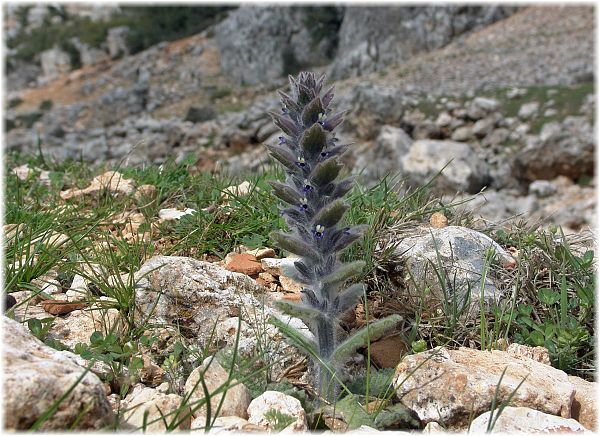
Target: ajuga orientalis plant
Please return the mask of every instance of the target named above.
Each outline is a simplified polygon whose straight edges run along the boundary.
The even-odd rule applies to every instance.
[[[359,283],[343,288],[344,284],[361,272],[366,262],[360,261],[345,263],[340,262],[340,253],[363,235],[366,226],[345,227],[340,221],[350,205],[342,199],[352,188],[353,178],[338,179],[342,167],[339,158],[348,148],[350,144],[340,144],[333,131],[343,120],[343,113],[332,113],[330,106],[333,96],[333,87],[322,93],[325,76],[317,78],[314,73],[301,73],[297,79],[290,76],[291,94],[280,92],[283,107],[281,113],[270,113],[274,122],[283,132],[278,143],[265,144],[271,156],[285,167],[286,182],[270,181],[274,194],[288,205],[281,210],[290,232],[272,232],[271,237],[277,246],[299,257],[284,269],[284,274],[300,283],[303,287],[301,302],[277,301],[276,305],[284,313],[301,319],[314,335],[315,340],[311,341],[278,318],[270,321],[312,357],[318,371],[318,390],[322,398],[332,401],[339,390],[340,371],[345,359],[370,340],[379,337],[399,320],[396,315],[372,323],[340,342],[338,335],[339,321],[342,315],[356,305],[365,291],[365,284]]]

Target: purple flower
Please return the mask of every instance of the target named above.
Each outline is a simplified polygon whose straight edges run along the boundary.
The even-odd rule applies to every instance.
[[[305,196],[301,201],[300,208],[302,210],[307,210],[308,208],[308,201]]]
[[[307,179],[305,179],[304,182],[303,192],[309,192],[313,190],[313,187],[309,184]]]
[[[279,141],[279,145],[281,145],[285,144],[286,140],[285,137],[281,136],[278,137],[278,138],[280,142]]]
[[[297,161],[296,164],[297,165],[301,168],[305,168],[306,167],[306,163],[304,158],[300,156]]]
[[[325,231],[325,228],[321,225],[317,225],[314,230],[313,233],[316,239],[320,240],[323,239]]]

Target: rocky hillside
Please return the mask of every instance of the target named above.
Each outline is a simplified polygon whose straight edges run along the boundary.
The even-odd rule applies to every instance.
[[[275,90],[285,84],[284,74],[302,68],[320,69],[337,79],[338,108],[351,110],[341,136],[357,143],[347,158],[366,185],[391,172],[407,178],[407,186],[417,186],[454,159],[433,187],[439,194],[475,194],[487,186],[486,194],[477,198],[484,219],[498,221],[518,214],[580,230],[593,222],[594,195],[593,154],[594,95],[593,82],[593,9],[588,7],[458,7],[284,8],[247,6],[232,10],[225,20],[201,33],[177,41],[160,43],[136,54],[119,59],[106,58],[73,71],[58,68],[25,89],[9,89],[6,114],[6,144],[9,151],[37,152],[38,141],[46,157],[82,159],[92,163],[104,162],[137,164],[183,158],[190,153],[200,155],[199,168],[212,171],[257,172],[267,161],[261,142],[275,139],[275,131],[265,111],[279,108]],[[397,21],[402,23],[396,32],[388,32]]]

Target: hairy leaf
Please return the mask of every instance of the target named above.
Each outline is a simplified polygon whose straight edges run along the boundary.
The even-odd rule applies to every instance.
[[[308,127],[312,125],[317,122],[319,114],[323,113],[323,108],[321,102],[320,97],[317,96],[305,107],[302,113],[301,118],[304,126]]]
[[[324,315],[319,309],[302,304],[280,300],[278,300],[273,302],[273,305],[278,309],[284,313],[289,315],[300,319],[308,326],[313,323],[318,321]]]
[[[270,235],[272,240],[281,248],[297,255],[317,260],[320,259],[320,254],[316,251],[313,248],[310,244],[291,235],[278,232],[272,232]]]
[[[319,359],[317,348],[315,341],[307,338],[292,327],[275,317],[271,317],[268,322],[276,327],[287,337],[295,344],[297,348],[314,358]]]
[[[340,199],[339,199],[326,206],[321,209],[314,218],[313,221],[314,225],[321,225],[326,228],[330,228],[336,224],[340,221],[344,214],[350,207],[347,203]]]
[[[298,112],[300,111],[300,108],[292,98],[287,94],[279,90],[279,94],[281,98],[282,103],[284,104],[289,111]]]
[[[363,236],[364,232],[368,229],[368,225],[360,225],[356,226],[343,230],[339,238],[335,242],[331,248],[332,252],[339,252],[343,250],[358,239]]]
[[[343,166],[336,160],[338,159],[334,157],[329,159],[324,162],[318,164],[314,169],[312,173],[311,181],[314,185],[318,186],[322,186],[326,185],[334,180],[338,175]]]
[[[327,141],[326,134],[320,125],[315,123],[305,132],[302,138],[301,143],[302,149],[310,156],[314,156],[320,153],[322,149],[326,146]]]
[[[273,188],[273,192],[277,197],[286,202],[292,205],[296,205],[300,203],[300,196],[296,190],[285,184],[280,182],[271,180],[267,182]]]
[[[327,108],[332,100],[334,96],[334,86],[331,86],[325,93],[322,98],[322,103],[324,108]]]
[[[282,265],[281,268],[284,275],[302,283],[307,284],[311,284],[314,280],[314,271],[309,268],[304,262],[300,261],[294,261],[293,265],[285,264]]]
[[[338,182],[332,194],[333,197],[338,198],[343,196],[351,190],[353,186],[354,182],[354,177],[352,176]]]
[[[292,120],[285,116],[278,114],[274,112],[268,112],[272,118],[274,123],[285,133],[291,136],[297,136],[299,132],[298,128]]]
[[[369,341],[375,341],[382,337],[385,333],[394,327],[403,318],[399,315],[391,315],[387,317],[373,322],[356,332],[339,345],[333,353],[331,357],[331,361],[340,361],[355,353],[358,348],[366,346]]]
[[[346,263],[339,265],[335,270],[322,279],[324,285],[328,286],[334,284],[342,282],[360,273],[366,264],[363,260]]]
[[[349,287],[343,291],[336,297],[335,302],[336,312],[342,314],[355,306],[363,295],[365,291],[365,287],[364,283],[358,283]]]
[[[325,121],[323,125],[324,129],[328,131],[332,131],[336,127],[343,122],[343,117],[347,112],[348,111],[343,111],[329,118]]]
[[[288,168],[295,172],[300,169],[296,166],[296,156],[288,149],[284,147],[272,144],[265,143],[265,147],[269,150],[270,155],[281,163]]]

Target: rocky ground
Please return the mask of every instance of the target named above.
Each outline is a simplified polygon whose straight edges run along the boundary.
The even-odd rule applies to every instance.
[[[310,56],[307,28],[296,28],[288,41],[285,26],[302,21],[302,12],[266,7],[262,14],[243,6],[218,25],[202,33],[118,59],[107,57],[75,71],[59,71],[21,88],[7,83],[5,262],[6,266],[5,337],[5,427],[12,430],[43,429],[147,430],[221,431],[398,430],[405,432],[470,431],[597,431],[594,298],[595,292],[594,235],[589,231],[595,221],[593,39],[593,8],[559,6],[411,9],[398,40],[387,38],[385,8],[367,13],[353,7],[340,25],[338,55],[330,64]],[[279,178],[261,144],[280,135],[266,112],[281,109],[275,90],[285,88],[284,63],[273,62],[272,71],[239,53],[250,53],[246,43],[268,51],[275,60],[286,43],[294,47],[294,56],[329,74],[336,90],[335,107],[349,111],[338,138],[356,143],[343,159],[357,178],[347,218],[352,224],[369,223],[371,232],[346,256],[367,261],[368,298],[346,315],[339,334],[350,334],[373,320],[394,313],[403,316],[392,332],[343,362],[347,395],[334,405],[315,406],[315,369],[299,348],[268,321],[276,317],[291,323],[306,338],[312,334],[300,320],[283,316],[272,302],[301,299],[300,286],[282,272],[286,254],[269,247],[268,232],[283,225],[265,179]],[[223,37],[241,23],[247,23],[244,43]],[[358,43],[368,37],[356,29],[366,23],[379,35],[366,45]],[[414,27],[427,30],[427,38],[408,39]],[[333,42],[324,36],[321,50]]]
[[[384,66],[378,72],[336,82],[338,108],[350,110],[342,137],[357,142],[348,159],[356,164],[355,172],[365,171],[367,183],[389,172],[409,179],[408,187],[438,172],[452,157],[469,156],[453,162],[447,173],[466,162],[473,180],[445,182],[441,193],[475,193],[487,185],[487,193],[476,200],[484,220],[498,222],[517,215],[563,226],[572,232],[593,224],[594,197],[593,152],[594,97],[592,52],[593,44],[593,18],[587,7],[538,7],[525,8],[494,24],[475,31],[439,49],[414,55],[398,66]],[[218,38],[208,33],[172,43],[164,43],[121,61],[109,61],[64,75],[42,87],[9,92],[8,100],[21,102],[8,112],[7,150],[35,150],[38,134],[45,154],[62,158],[82,159],[86,161],[137,164],[150,161],[160,163],[170,156],[182,160],[189,152],[200,155],[199,168],[212,171],[255,172],[268,160],[260,142],[274,140],[275,131],[265,111],[279,107],[275,89],[284,83],[277,79],[252,87],[234,86],[222,69],[224,53],[219,51]],[[440,156],[426,167],[416,165],[420,152]],[[419,140],[430,140],[425,148]]]

